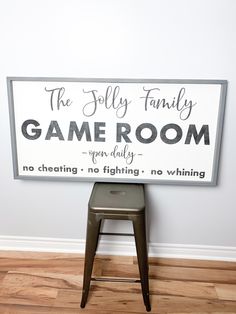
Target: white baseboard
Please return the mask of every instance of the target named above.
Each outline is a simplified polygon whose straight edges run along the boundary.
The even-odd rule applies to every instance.
[[[176,244],[161,243],[149,243],[149,256],[155,257],[176,258],[195,259],[231,261],[236,262],[236,247],[196,245]],[[0,236],[0,250],[43,252],[74,253],[84,253],[85,247],[85,240],[77,239],[46,238],[40,237],[27,237],[5,236]],[[136,255],[136,251],[134,241],[108,241],[100,240],[97,254],[116,255],[122,255],[131,256]]]

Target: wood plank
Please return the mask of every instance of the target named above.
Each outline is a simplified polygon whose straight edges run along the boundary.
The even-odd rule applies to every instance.
[[[236,284],[236,271],[232,270],[219,270],[199,268],[187,267],[161,266],[154,266],[150,265],[149,268],[149,276],[151,279],[172,280],[199,281],[215,283],[229,283]],[[111,277],[115,276],[119,277],[138,278],[139,276],[137,265],[125,265],[120,268],[110,262],[104,265],[102,272],[102,276]]]
[[[30,273],[59,273],[75,275],[83,275],[84,263],[84,259],[63,258],[59,259],[44,259],[40,260],[34,259],[12,259],[2,258],[0,261],[0,274],[8,271],[12,271]],[[97,276],[101,275],[101,272],[103,261],[100,259],[94,261],[93,274]]]
[[[49,306],[53,305],[57,296],[57,294],[58,290],[53,288],[46,288],[42,287],[38,288],[26,287],[28,288],[22,287],[1,287],[0,290],[0,303],[3,304],[19,304],[32,305]]]
[[[236,285],[228,284],[216,284],[215,286],[216,292],[218,296],[219,299],[223,300],[227,300],[236,301]],[[236,312],[236,309],[235,310]]]
[[[1,304],[0,305],[0,313],[3,314],[7,314],[11,313],[9,312],[9,308],[10,306],[9,305]]]
[[[81,314],[111,314],[125,314],[127,313],[115,312],[117,311],[103,310],[104,309],[94,311],[94,310],[87,309],[86,306],[84,309],[78,308],[52,307],[27,306],[23,305],[9,305],[11,306],[6,306],[5,309],[8,312],[0,312],[2,314]],[[1,306],[0,309],[1,311]]]
[[[192,298],[186,297],[158,295],[152,295],[151,297],[152,313],[171,313],[169,312],[177,313],[182,312],[189,313],[196,312],[196,308],[200,312],[208,312],[212,313],[214,311],[223,313],[234,312],[236,303],[235,302],[227,301],[212,300]],[[123,293],[121,296],[114,293],[99,291],[94,291],[89,296],[88,302],[85,308],[99,312],[105,304],[106,309],[114,309],[123,313],[146,313],[141,294]],[[56,306],[63,305],[67,307],[77,307],[79,303],[78,296],[78,292],[71,293],[71,291],[61,290],[59,298],[62,303],[56,302]]]
[[[16,259],[0,258],[0,271],[6,271],[10,270],[26,272],[32,273],[33,272],[60,272],[74,274],[82,274],[83,272],[84,260],[80,259],[72,258],[68,258],[46,259],[42,259],[42,260],[26,258],[22,259]]]
[[[154,306],[154,312],[161,313],[189,313],[200,313],[204,312],[211,313],[218,312],[221,314],[231,312],[235,313],[236,308],[235,306],[235,302],[227,301],[211,300],[211,301],[204,299],[189,298],[185,297],[165,296],[158,296],[151,302]]]
[[[187,267],[204,268],[217,269],[236,270],[236,262],[221,261],[209,260],[188,259],[174,258],[163,258],[149,257],[149,265],[158,266],[170,266]],[[138,258],[134,257],[134,263],[137,264],[137,259]]]
[[[236,314],[236,312],[227,311],[227,310],[226,308],[226,312],[224,312],[220,311],[222,312],[215,311],[207,312],[203,311],[205,312],[201,311],[202,312],[196,311],[198,312],[194,311],[190,313],[193,314],[225,314],[223,313],[232,314]],[[168,312],[168,314],[189,314],[189,312],[184,312],[180,311],[182,312]],[[162,314],[164,314],[163,312]],[[166,312],[165,314],[167,314]]]
[[[138,265],[127,265],[123,264],[122,267],[120,267],[116,264],[110,263],[106,263],[104,260],[102,271],[102,276],[107,277],[118,277],[131,278],[135,278],[139,279],[139,274]]]
[[[119,264],[119,265],[123,264],[130,265],[134,264],[134,257],[132,256],[121,256],[113,255],[115,256],[107,255],[96,255],[95,258],[95,260],[101,260],[103,262],[107,263],[107,262],[115,264]]]
[[[59,307],[74,308],[79,308],[82,294],[82,292],[77,290],[71,290],[73,289],[67,290],[61,289],[58,291],[58,295],[55,303],[55,307]],[[90,297],[90,294],[89,295]],[[87,309],[87,306],[86,307]]]
[[[8,314],[59,314],[57,313],[66,314],[72,314],[81,313],[76,309],[56,308],[52,307],[34,306],[29,306],[15,305],[11,305]]]
[[[0,261],[1,259],[1,258],[18,259],[35,259],[39,260],[48,259],[64,259],[68,258],[77,259],[84,259],[84,254],[76,253],[67,253],[47,252],[41,252],[21,251],[17,251],[4,250],[0,251]]]
[[[5,277],[2,282],[2,286],[9,287],[11,286],[16,287],[40,287],[62,289],[81,289],[83,277],[69,274],[43,273],[29,273],[10,271]]]
[[[170,280],[177,280],[194,281],[198,281],[212,283],[232,283],[232,284],[236,283],[236,271],[230,270],[219,270],[199,268],[187,267],[176,267],[162,266],[158,267],[150,267],[150,278]]]
[[[214,300],[218,298],[218,296],[215,289],[215,285],[210,283],[198,282],[194,282],[163,280],[150,280],[150,291],[151,295],[163,295],[178,296],[196,298],[203,299]]]
[[[6,271],[2,272],[4,271],[0,271],[0,284],[2,280],[3,280],[7,273]]]
[[[207,299],[212,300],[219,299],[215,289],[215,285],[210,283],[193,282],[177,281],[153,280],[149,280],[150,292],[151,295],[161,295],[184,296],[189,297]],[[118,295],[121,295],[128,292],[131,293],[141,294],[141,283],[130,283],[108,282],[92,282],[90,289],[90,291],[102,291],[105,293],[114,293]]]

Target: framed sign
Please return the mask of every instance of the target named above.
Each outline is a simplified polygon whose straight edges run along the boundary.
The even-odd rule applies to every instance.
[[[50,179],[104,181],[170,184],[216,185],[218,168],[226,93],[227,81],[213,80],[151,80],[121,79],[80,79],[36,78],[8,77],[8,88],[12,144],[14,177],[18,179]]]

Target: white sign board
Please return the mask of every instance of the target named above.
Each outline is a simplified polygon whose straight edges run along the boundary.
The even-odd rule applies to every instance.
[[[54,179],[129,182],[134,182],[170,184],[192,184],[215,185],[217,181],[217,177],[223,121],[227,82],[223,81],[191,80],[153,80],[87,79],[29,78],[10,77],[8,81],[9,102],[12,140],[14,172],[15,178],[24,179]]]

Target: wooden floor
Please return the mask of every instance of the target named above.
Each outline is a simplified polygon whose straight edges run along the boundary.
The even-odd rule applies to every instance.
[[[92,282],[88,302],[84,309],[80,309],[81,289],[83,274],[83,256],[75,254],[70,254],[11,252],[0,252],[0,314],[21,314],[25,313],[36,314],[44,313],[67,314],[77,313],[110,314],[146,313],[142,298],[139,283]],[[164,259],[150,258],[149,262],[150,268],[150,286],[152,313],[167,313],[171,314],[180,313],[213,313],[217,314],[228,313],[236,313],[236,263],[173,259]],[[130,257],[117,257],[101,256],[96,258],[94,266],[94,276],[101,277],[120,277],[139,278],[136,258]]]

